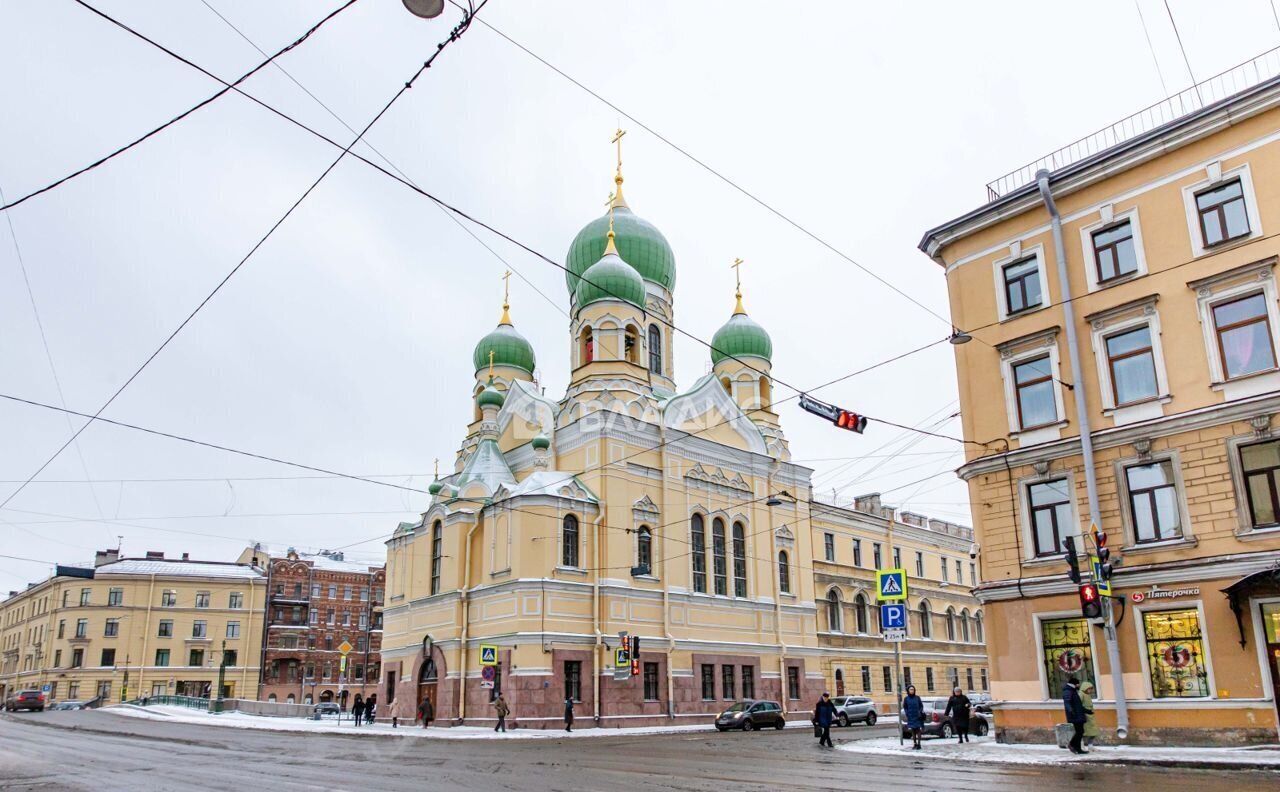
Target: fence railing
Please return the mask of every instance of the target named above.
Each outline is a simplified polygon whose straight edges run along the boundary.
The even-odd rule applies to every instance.
[[[210,699],[199,697],[168,695],[151,696],[134,699],[127,703],[142,706],[179,706],[202,711],[210,711],[211,705]]]
[[[1207,79],[1002,176],[986,184],[989,202],[1034,181],[1036,172],[1042,169],[1053,171],[1083,160],[1100,152],[1158,128],[1163,125],[1274,78],[1280,75],[1280,46]]]

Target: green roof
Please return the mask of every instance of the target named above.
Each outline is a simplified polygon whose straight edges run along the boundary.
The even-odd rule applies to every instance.
[[[670,291],[674,290],[676,270],[674,253],[663,234],[649,222],[637,216],[625,207],[616,207],[613,214],[616,247],[621,258],[638,272],[643,279],[657,283]],[[603,257],[610,217],[606,214],[587,224],[577,235],[571,245],[566,260],[566,282],[571,295],[579,286],[579,276]]]
[[[616,255],[610,254],[603,257],[585,271],[578,280],[575,302],[579,309],[599,300],[623,300],[643,309],[645,304],[645,287],[641,276],[623,260]]]
[[[536,363],[534,352],[528,341],[509,324],[500,324],[497,328],[482,338],[476,346],[473,355],[474,370],[479,371],[489,366],[489,351],[494,351],[493,364],[510,366],[521,369],[532,374]]]
[[[744,313],[736,313],[713,335],[711,355],[713,365],[725,359],[751,356],[771,360],[772,342],[764,328]]]
[[[487,386],[482,390],[478,397],[477,402],[480,407],[491,406],[501,408],[504,402],[504,396],[493,384],[492,379]]]

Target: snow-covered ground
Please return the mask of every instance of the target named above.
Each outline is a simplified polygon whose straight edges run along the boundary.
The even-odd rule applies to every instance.
[[[505,733],[494,732],[492,727],[432,727],[427,729],[404,723],[397,729],[386,723],[377,723],[356,728],[350,718],[339,722],[335,719],[319,720],[258,716],[235,712],[214,714],[177,706],[149,706],[117,705],[101,710],[119,715],[171,722],[273,731],[309,733],[338,733],[352,735],[398,735],[412,737],[460,740],[471,739],[553,739],[697,732],[713,732],[710,715],[704,723],[651,727],[609,728],[576,728],[568,734],[562,729],[511,728]],[[787,726],[811,728],[809,722],[793,722]]]
[[[1221,765],[1280,770],[1280,748],[1220,748],[1121,746],[1095,746],[1087,755],[1076,755],[1052,745],[997,744],[992,737],[973,737],[971,743],[959,744],[953,740],[925,739],[921,751],[912,750],[909,738],[900,745],[896,736],[845,742],[839,746],[839,750],[863,754],[897,755],[908,754],[915,758],[1011,764],[1049,764],[1098,762],[1167,763]]]

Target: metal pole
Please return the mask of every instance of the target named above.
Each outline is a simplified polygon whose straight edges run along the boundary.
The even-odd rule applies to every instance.
[[[1057,262],[1063,318],[1074,386],[1073,391],[1080,436],[1090,518],[1095,524],[1100,518],[1100,513],[1092,438],[1080,356],[1061,219],[1050,189],[1048,170],[1041,169],[1035,173],[1039,191],[1051,218],[1053,240]],[[1104,633],[1113,686],[1117,721],[1116,738],[1123,740],[1127,738],[1129,725],[1127,704],[1113,612],[1108,603],[1104,611]],[[1094,571],[1090,563],[1090,577]]]
[[[901,725],[904,690],[902,682],[902,670],[901,641],[894,641],[895,670],[896,678],[895,682],[899,724],[896,730],[898,734],[900,747],[904,744],[904,740]],[[893,538],[896,510],[890,509],[887,540],[889,558],[893,559]],[[907,600],[903,600],[903,605],[909,615]],[[881,628],[883,632],[883,622]]]

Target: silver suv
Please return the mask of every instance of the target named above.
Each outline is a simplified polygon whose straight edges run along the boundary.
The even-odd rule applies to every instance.
[[[869,698],[861,696],[838,696],[831,699],[836,709],[836,722],[841,726],[848,726],[852,723],[864,723],[869,726],[874,726],[877,720],[877,715],[874,702]]]

